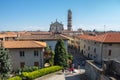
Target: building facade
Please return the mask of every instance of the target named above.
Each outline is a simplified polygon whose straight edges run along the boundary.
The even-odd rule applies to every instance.
[[[116,58],[120,57],[120,33],[104,33],[106,34],[96,35],[98,36],[83,35],[79,36],[80,46],[80,52],[88,58],[92,59],[97,62],[100,63],[101,63],[101,61],[113,59],[118,59]]]
[[[35,66],[39,66],[37,67],[42,68],[44,64],[43,61],[43,56],[44,48],[46,47],[46,43],[37,41],[3,41],[2,43],[4,48],[8,49],[9,51],[9,53],[11,60],[13,70],[16,71],[20,68],[24,68],[22,67],[26,66],[30,67]]]

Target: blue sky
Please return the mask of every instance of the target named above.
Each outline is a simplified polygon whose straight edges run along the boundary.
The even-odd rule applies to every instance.
[[[120,31],[120,0],[0,0],[0,31],[15,31],[15,30],[19,31],[24,30],[41,30],[48,31],[50,26],[51,22],[55,22],[56,19],[64,24],[64,27],[67,28],[67,13],[68,9],[71,9],[72,11],[73,20],[72,24],[73,26],[73,30],[77,30],[79,28],[91,30],[95,29],[98,30],[115,30]],[[106,26],[104,29],[104,25]]]

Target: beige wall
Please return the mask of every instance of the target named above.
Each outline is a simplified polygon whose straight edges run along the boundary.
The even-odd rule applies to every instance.
[[[104,44],[100,42],[93,41],[89,40],[79,39],[80,42],[79,46],[80,44],[80,51],[84,50],[83,51],[83,53],[87,58],[89,53],[90,56],[89,57],[96,61],[100,63],[101,61],[101,57],[102,55],[102,60],[105,59],[114,59],[120,57],[120,44],[112,44],[111,46],[108,44]],[[112,51],[111,54],[111,56],[108,55],[109,49]],[[88,50],[88,45],[90,48],[90,50]],[[95,54],[94,49],[96,49],[96,53]],[[85,44],[85,48],[84,46]]]
[[[13,70],[18,70],[16,69],[20,68],[20,62],[25,62],[25,65],[28,66],[34,66],[34,62],[39,62],[39,67],[42,67],[43,65],[43,52],[42,51],[44,50],[40,49],[9,49],[10,54],[11,58],[11,59]],[[34,50],[38,50],[39,54],[38,56],[34,56]],[[24,57],[20,57],[20,51],[24,51],[25,55]]]
[[[120,57],[120,44],[114,44],[110,45],[108,44],[104,44],[103,49],[103,53],[102,51],[103,55],[103,59],[108,59],[106,60],[111,59],[115,59]],[[109,51],[110,49],[111,51],[111,56],[108,55]]]

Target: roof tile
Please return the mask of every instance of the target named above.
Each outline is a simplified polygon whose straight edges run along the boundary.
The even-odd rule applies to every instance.
[[[96,36],[84,35],[80,35],[79,38],[90,40],[101,42],[108,43],[120,43],[120,33],[104,33],[106,34],[101,34]]]
[[[3,42],[2,41],[3,47],[8,48],[39,48],[46,47],[46,43],[45,42],[35,41],[4,41]]]

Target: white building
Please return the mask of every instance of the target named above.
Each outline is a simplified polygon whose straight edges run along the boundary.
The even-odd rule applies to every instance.
[[[46,44],[45,42],[33,41],[3,41],[2,43],[4,48],[8,49],[9,51],[9,56],[10,54],[13,70],[17,71],[16,70],[19,68],[23,68],[25,66],[29,66],[27,67],[34,66],[43,67],[43,53],[45,46],[46,48]]]
[[[96,36],[84,35],[80,35],[79,37],[80,45],[79,43],[80,47],[80,50],[82,54],[89,58],[93,59],[95,61],[100,63],[100,62],[104,60],[117,59],[119,56],[120,58],[120,33],[104,33],[106,34],[101,34]]]

